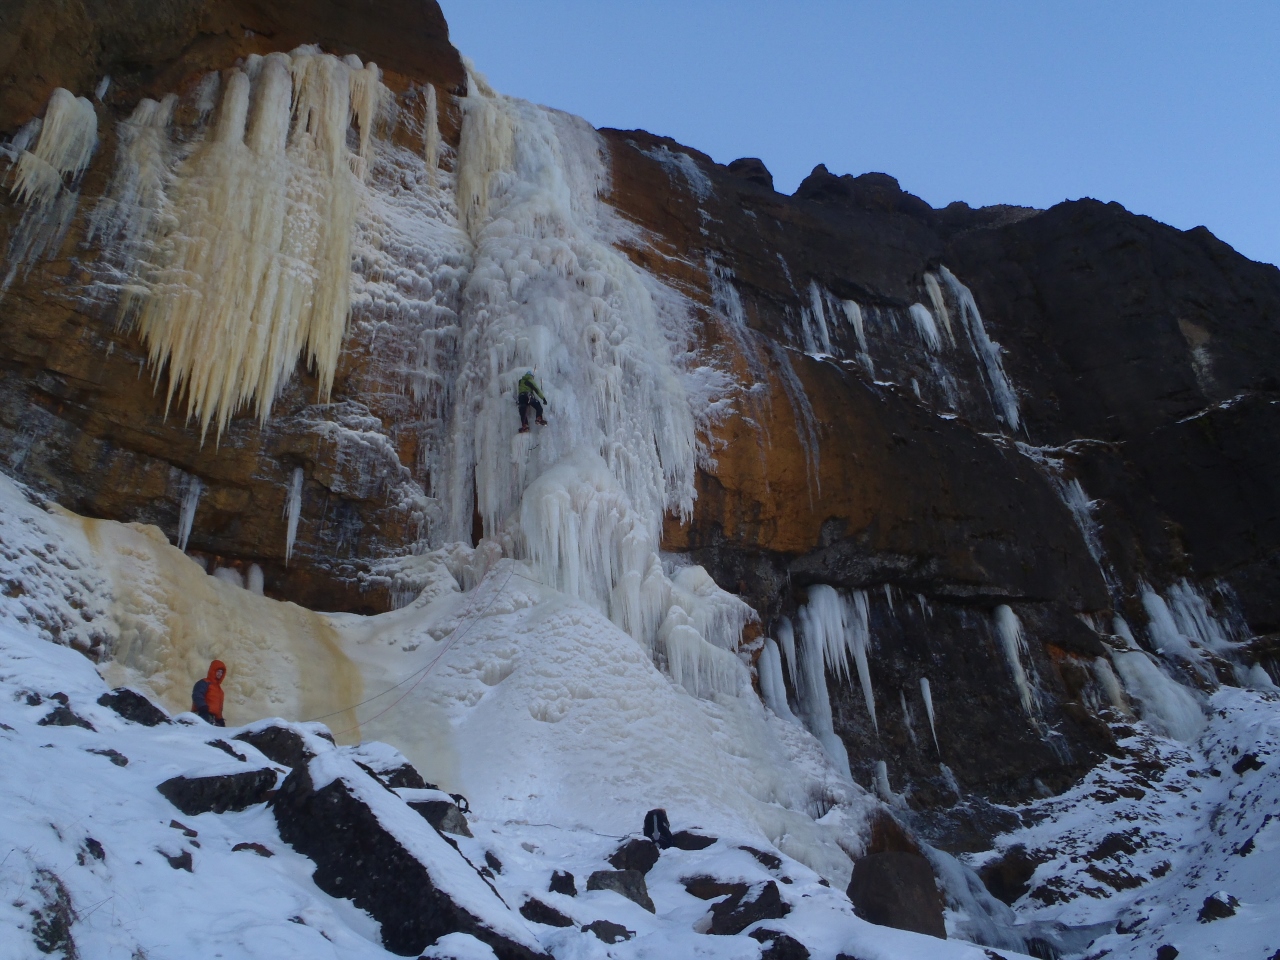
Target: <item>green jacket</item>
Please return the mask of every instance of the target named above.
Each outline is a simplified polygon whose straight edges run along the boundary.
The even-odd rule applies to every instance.
[[[525,374],[519,381],[517,387],[517,395],[526,393],[534,395],[544,402],[546,402],[546,398],[538,387],[533,374]]]

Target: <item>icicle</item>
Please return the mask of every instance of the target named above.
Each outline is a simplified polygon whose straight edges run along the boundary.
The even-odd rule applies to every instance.
[[[972,292],[951,273],[946,267],[942,266],[939,274],[959,305],[961,318],[969,334],[974,352],[984,369],[991,391],[993,404],[1010,431],[1016,431],[1019,424],[1019,413],[1017,396],[1003,368],[1000,345],[988,337]]]
[[[286,567],[291,557],[295,542],[301,510],[301,502],[304,471],[302,467],[296,467],[292,473],[288,492],[285,504],[284,515],[287,521],[286,544]]]
[[[909,314],[921,339],[930,351],[937,352],[941,347],[941,340],[933,317],[923,304],[915,303],[910,306]]]
[[[907,731],[913,747],[918,747],[918,740],[914,728],[912,715],[906,699],[904,690],[899,687],[900,705]]]
[[[930,272],[926,272],[924,276],[924,284],[932,305],[934,313],[940,321],[949,343],[955,346],[955,338],[948,310],[936,276]]]
[[[997,631],[1005,657],[1015,682],[1024,711],[1034,720],[1038,711],[1038,699],[1023,665],[1023,657],[1027,655],[1026,645],[1020,621],[1008,605],[1002,604],[995,608],[994,618]]]
[[[1179,629],[1168,606],[1161,596],[1144,583],[1139,589],[1143,606],[1149,618],[1148,631],[1156,651],[1166,655],[1177,656],[1194,664],[1199,664],[1203,659]]]
[[[929,680],[924,677],[920,677],[920,687],[922,698],[924,702],[932,736],[935,744],[935,748],[940,755],[940,747],[937,739],[936,731],[934,707],[931,694],[931,689]]]
[[[1208,603],[1190,582],[1184,579],[1170,586],[1166,593],[1167,603],[1181,634],[1214,653],[1225,656],[1233,652],[1236,645],[1231,639],[1229,629],[1214,616]]]
[[[846,748],[834,731],[833,720],[824,668],[825,644],[820,631],[809,628],[806,622],[806,608],[801,608],[801,640],[802,658],[799,672],[800,682],[797,692],[798,703],[810,732],[814,735],[837,770],[847,777],[852,777]]]
[[[851,300],[843,300],[841,304],[847,320],[854,330],[860,352],[865,355],[868,351],[862,311],[859,304]]]
[[[177,548],[185,552],[192,529],[195,515],[200,497],[203,489],[203,485],[199,478],[192,476],[188,478],[180,508],[179,525],[177,540]]]
[[[823,301],[822,293],[816,282],[811,281],[809,287],[810,305],[801,308],[802,336],[806,352],[813,355],[832,355],[832,346]]]
[[[263,596],[264,592],[264,575],[261,568],[258,564],[254,563],[249,566],[246,577],[246,589],[259,596]]]
[[[867,654],[870,638],[868,622],[868,607],[865,592],[855,591],[846,599],[830,586],[818,584],[809,589],[809,602],[801,611],[802,632],[813,635],[823,651],[824,665],[845,679],[849,678],[849,655],[853,656],[865,703],[874,729],[879,732]]]
[[[761,689],[766,705],[777,717],[793,722],[797,722],[787,701],[779,649],[773,640],[766,638],[757,664]]]
[[[666,653],[668,669],[673,680],[695,697],[711,698],[718,694],[732,697],[738,695],[749,681],[744,665],[733,653],[708,643],[689,622],[689,618],[680,607],[673,606],[659,631],[659,639]]]
[[[441,139],[438,120],[437,95],[433,85],[427,84],[422,90],[424,105],[423,132],[423,153],[427,168],[429,185],[434,187],[437,183]]]
[[[893,604],[892,586],[886,582],[883,586],[887,605],[891,614],[892,614],[894,609]]]
[[[99,81],[94,90],[94,98],[100,102],[103,101],[111,85],[111,79],[110,75],[104,75]]]

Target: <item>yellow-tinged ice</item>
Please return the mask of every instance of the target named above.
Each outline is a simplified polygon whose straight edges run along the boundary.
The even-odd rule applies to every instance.
[[[272,402],[302,354],[317,374],[319,399],[328,400],[350,311],[351,245],[382,89],[377,67],[304,49],[254,58],[226,75],[218,116],[211,134],[177,167],[165,201],[173,213],[163,235],[152,237],[147,263],[125,292],[124,313],[140,332],[157,378],[168,369],[167,403],[185,391],[187,416],[220,435],[235,412],[252,403],[260,420],[268,418]],[[346,146],[354,124],[359,150]]]
[[[60,510],[62,517],[79,526],[112,585],[113,619],[118,630],[112,658],[102,669],[111,684],[144,683],[173,713],[190,709],[191,686],[206,673],[210,660],[220,659],[228,664],[225,717],[232,726],[272,715],[302,721],[353,705],[363,698],[360,672],[343,651],[338,632],[330,618],[290,603],[269,599],[206,574],[199,565],[169,543],[155,526],[95,520]],[[354,711],[346,710],[325,720],[342,742],[360,742],[360,730]]]

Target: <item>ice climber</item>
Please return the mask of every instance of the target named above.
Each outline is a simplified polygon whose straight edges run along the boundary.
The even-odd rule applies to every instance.
[[[529,406],[533,407],[538,425],[546,425],[546,421],[543,417],[543,403],[547,403],[546,399],[537,385],[535,380],[533,371],[529,370],[520,379],[517,386],[517,398],[521,421],[520,433],[529,432],[528,415]]]
[[[224,693],[220,684],[226,674],[226,666],[222,661],[214,659],[211,663],[206,677],[196,682],[192,692],[192,710],[208,723],[221,727],[225,726],[223,715]]]

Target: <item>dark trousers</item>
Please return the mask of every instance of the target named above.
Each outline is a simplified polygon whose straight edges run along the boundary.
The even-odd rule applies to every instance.
[[[521,393],[518,397],[518,402],[521,421],[522,426],[528,427],[528,411],[531,406],[534,410],[537,421],[543,419],[543,409],[541,404],[536,396],[528,393]]]

